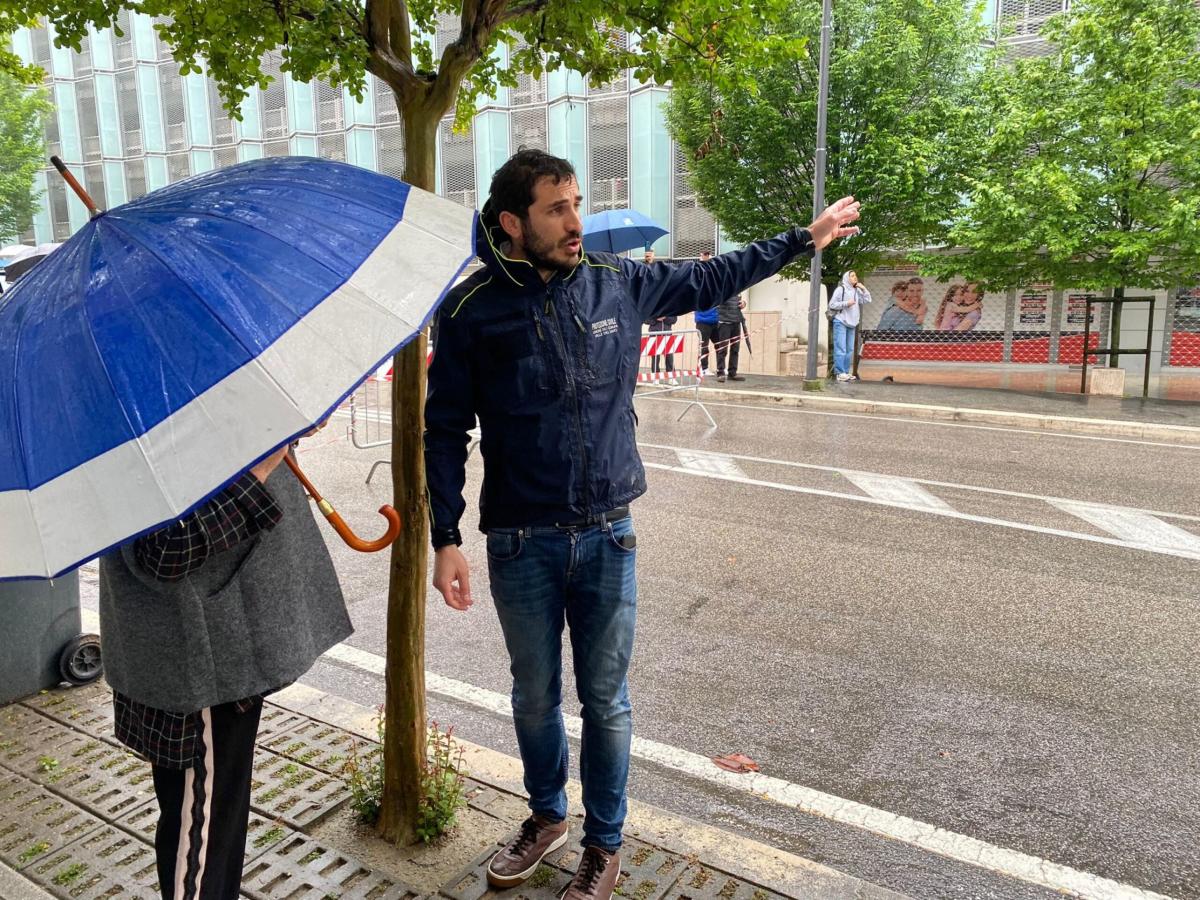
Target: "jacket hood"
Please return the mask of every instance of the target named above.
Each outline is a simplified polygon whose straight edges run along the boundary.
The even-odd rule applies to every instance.
[[[851,284],[849,278],[850,272],[846,272],[842,277],[841,283],[842,287],[848,291],[854,290],[854,285]]]
[[[534,287],[543,288],[545,284],[540,274],[531,262],[506,256],[509,240],[499,223],[499,216],[490,197],[477,219],[476,226],[476,254],[482,261],[492,277],[515,288],[520,287],[529,288]]]

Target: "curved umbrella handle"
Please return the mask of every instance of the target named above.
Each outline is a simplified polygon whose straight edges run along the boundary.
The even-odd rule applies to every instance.
[[[284,460],[312,498],[316,501],[319,509],[348,546],[360,552],[376,552],[390,546],[398,536],[402,527],[400,515],[392,506],[386,504],[380,507],[379,512],[388,520],[388,526],[383,536],[373,541],[368,541],[358,538],[329,502],[322,497],[302,471],[290,453],[284,456]]]

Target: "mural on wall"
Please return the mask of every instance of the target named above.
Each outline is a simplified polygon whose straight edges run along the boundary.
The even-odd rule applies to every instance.
[[[1168,360],[1169,366],[1192,367],[1200,367],[1200,286],[1186,288],[1178,288],[1173,295],[1173,311]]]

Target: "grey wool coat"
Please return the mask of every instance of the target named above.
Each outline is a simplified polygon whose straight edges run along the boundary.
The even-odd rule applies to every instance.
[[[201,567],[175,583],[157,581],[138,567],[131,542],[101,558],[100,564],[100,611],[107,679],[114,690],[154,708],[184,713],[257,695],[293,682],[308,670],[322,653],[353,632],[334,568],[303,488],[285,466],[278,466],[265,483],[284,515],[275,527],[207,560]]]

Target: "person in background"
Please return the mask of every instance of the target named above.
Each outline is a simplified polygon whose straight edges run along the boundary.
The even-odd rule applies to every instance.
[[[740,347],[744,317],[743,312],[747,302],[738,294],[734,294],[719,304],[717,308],[718,316],[718,338],[716,350],[717,364],[717,382],[734,381],[744,381],[745,377],[737,374]],[[728,370],[725,368],[728,359]]]
[[[705,310],[698,310],[695,314],[695,322],[700,335],[700,346],[699,365],[703,376],[707,377],[712,374],[708,366],[709,358],[710,344],[715,344],[718,339],[719,318],[717,308]],[[712,259],[712,253],[708,251],[703,251],[699,258],[702,263]]]
[[[829,309],[834,312],[833,322],[834,368],[836,381],[843,382],[859,380],[852,370],[856,335],[861,319],[862,304],[871,302],[871,296],[867,288],[861,284],[856,273],[851,270],[844,274],[840,285],[835,289],[828,302]]]
[[[648,325],[651,335],[671,332],[677,320],[677,316],[664,316],[648,320],[644,324]],[[665,366],[662,370],[667,376],[667,385],[678,385],[678,380],[674,376],[674,353],[666,353],[665,358]],[[664,358],[664,354],[653,354],[651,358],[651,372],[657,374],[660,370],[660,364]],[[653,264],[655,260],[655,251],[651,248],[646,248],[643,263],[647,265]]]

